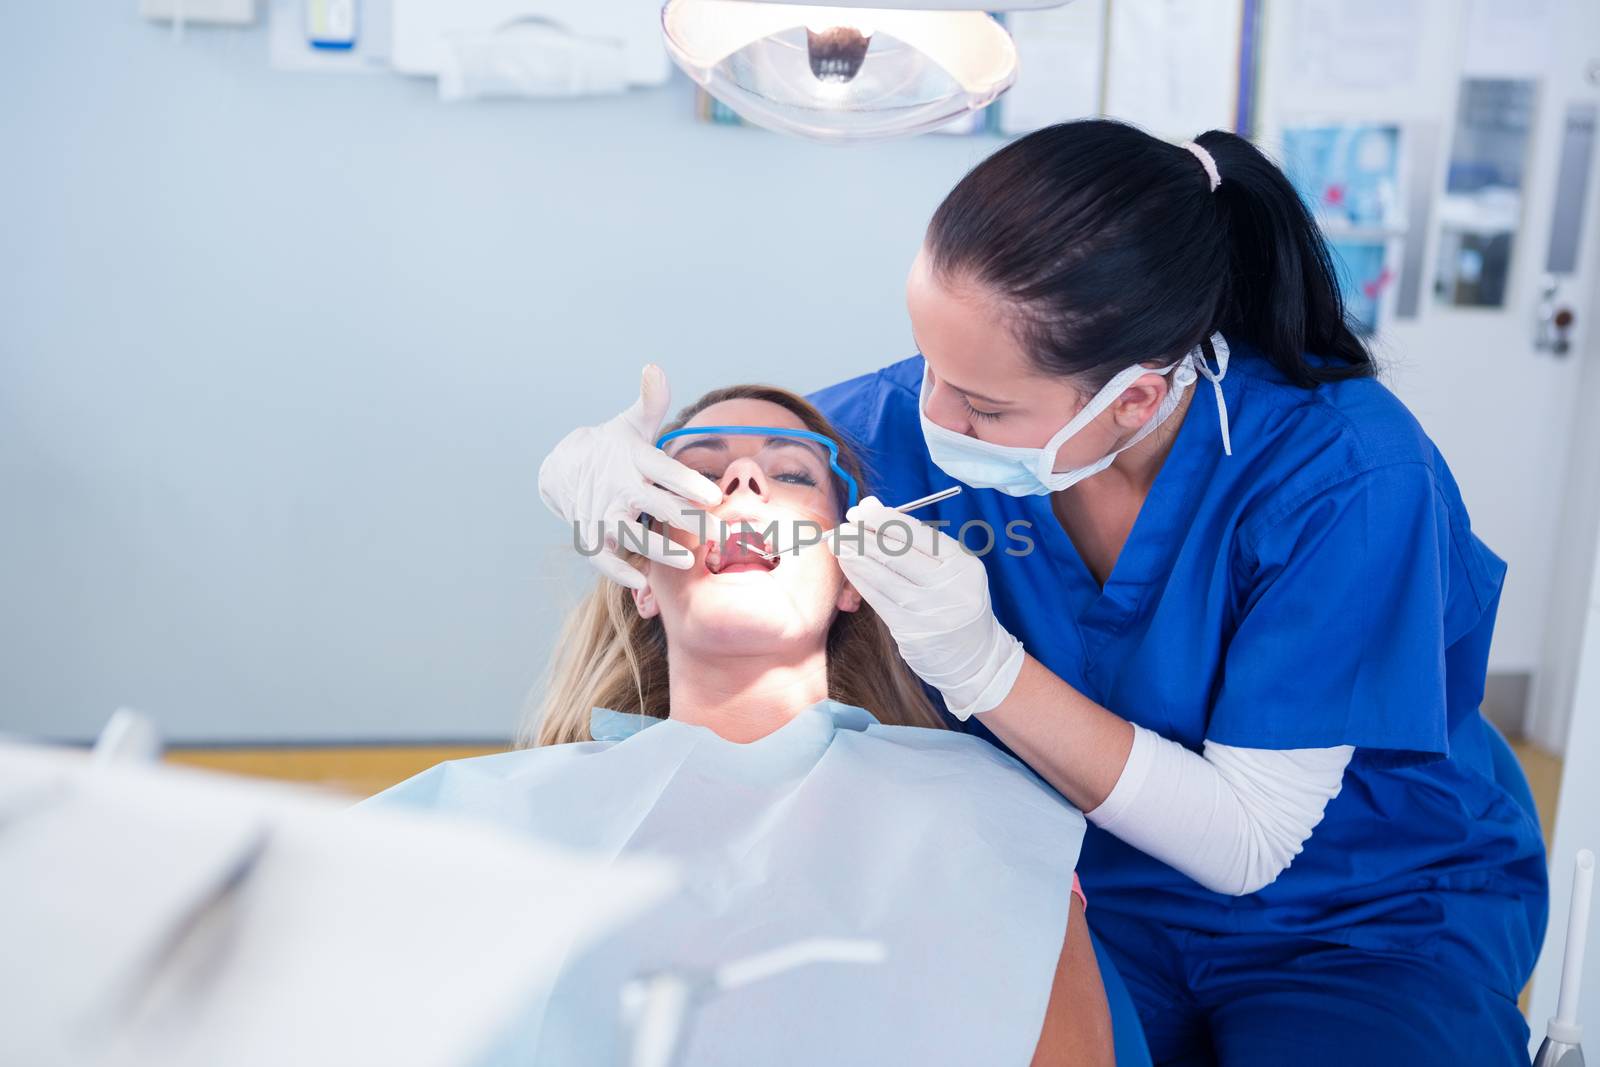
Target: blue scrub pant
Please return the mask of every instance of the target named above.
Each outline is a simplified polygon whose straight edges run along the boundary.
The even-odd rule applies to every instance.
[[[1529,1064],[1529,1031],[1515,1000],[1431,959],[1401,954],[1382,954],[1323,941],[1254,935],[1220,935],[1177,929],[1096,909],[1090,919],[1136,1005],[1154,1064],[1187,1067],[1205,1065],[1295,1067],[1377,1067],[1388,1064],[1498,1067]]]

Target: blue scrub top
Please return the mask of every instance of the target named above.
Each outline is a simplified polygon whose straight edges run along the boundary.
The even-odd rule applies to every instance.
[[[1398,399],[1373,378],[1301,388],[1285,380],[1262,354],[1229,337],[1233,357],[1223,384],[1234,454],[1225,456],[1210,390],[1204,380],[1104,589],[1094,579],[1042,496],[1022,498],[972,488],[918,517],[947,520],[951,534],[976,519],[995,532],[996,548],[985,556],[997,618],[1050,670],[1111,711],[1198,751],[1204,740],[1265,749],[1356,746],[1341,791],[1293,864],[1261,892],[1237,898],[1219,895],[1091,825],[1078,868],[1092,907],[1210,934],[1250,933],[1308,937],[1375,951],[1423,954],[1513,994],[1529,974],[1545,925],[1547,898],[1543,844],[1526,786],[1497,732],[1480,716],[1487,656],[1506,565],[1473,535],[1458,489],[1440,453]],[[917,411],[924,362],[918,356],[824,390],[811,398],[861,452],[871,490],[892,505],[953,484],[928,458]],[[962,540],[981,551],[988,535],[973,525]],[[975,718],[967,728],[1000,744]]]

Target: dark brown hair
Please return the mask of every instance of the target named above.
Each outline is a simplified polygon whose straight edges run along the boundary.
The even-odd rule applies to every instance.
[[[957,284],[977,284],[1002,299],[1019,342],[1044,372],[1081,379],[1095,389],[1127,366],[1154,360],[1172,361],[1216,331],[1260,349],[1289,381],[1302,386],[1374,374],[1373,358],[1349,325],[1329,248],[1311,215],[1282,171],[1244,138],[1214,129],[1196,140],[1215,161],[1221,182],[1215,191],[1196,154],[1119,122],[1092,119],[1047,127],[1003,147],[968,173],[939,206],[927,231],[926,246],[935,275]]]

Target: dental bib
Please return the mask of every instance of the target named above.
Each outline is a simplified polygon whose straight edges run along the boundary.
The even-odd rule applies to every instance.
[[[1199,374],[1211,381],[1216,397],[1225,452],[1231,456],[1227,411],[1221,388],[1229,360],[1229,346],[1219,332],[1209,338],[1218,367],[1213,373],[1198,346],[1164,369],[1154,369],[1135,364],[1118,373],[1042,447],[1028,448],[993,444],[949,429],[931,421],[925,412],[932,385],[931,369],[925,368],[919,406],[921,425],[931,460],[946,473],[971,487],[995,489],[1013,496],[1046,495],[1064,490],[1110,466],[1117,456],[1141,442],[1171,417]],[[1062,472],[1053,470],[1059,449],[1103,412],[1139,378],[1150,373],[1172,376],[1172,384],[1156,413],[1122,445],[1089,464]]]
[[[706,727],[597,709],[590,724],[595,741],[535,748],[440,764],[365,803],[429,808],[489,822],[607,859],[646,855],[675,862],[686,891],[565,965],[551,993],[530,1007],[525,1031],[494,1062],[572,1065],[626,1062],[617,991],[629,978],[669,969],[695,975],[808,938],[865,939],[883,945],[882,962],[813,962],[703,1000],[689,1017],[682,1064],[814,1063],[1027,1064],[1036,1048],[1066,930],[1074,868],[1085,829],[1083,817],[1020,764],[984,741],[956,732],[883,725],[862,709],[827,701],[806,709],[774,733],[747,745],[727,742]]]

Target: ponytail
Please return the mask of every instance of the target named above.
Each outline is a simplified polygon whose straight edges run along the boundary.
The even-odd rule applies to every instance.
[[[1313,217],[1282,171],[1248,141],[1230,132],[1212,130],[1196,140],[1215,160],[1222,180],[1215,193],[1229,247],[1229,266],[1219,316],[1220,329],[1246,340],[1266,354],[1289,381],[1308,388],[1320,382],[1372,376],[1376,370],[1370,352],[1349,326],[1331,251]],[[1323,358],[1317,363],[1306,360],[1306,352]]]
[[[1255,347],[1290,381],[1302,387],[1374,374],[1373,359],[1348,324],[1330,253],[1314,220],[1282,172],[1247,141],[1227,132],[1210,131],[1196,141],[1216,163],[1216,190],[1200,155],[1113,120],[1085,120],[1045,128],[1007,145],[971,170],[940,205],[929,225],[925,246],[934,271],[946,279],[980,284],[1003,299],[1013,330],[1041,370],[1098,387],[1133,363],[1176,359],[1216,329]]]

